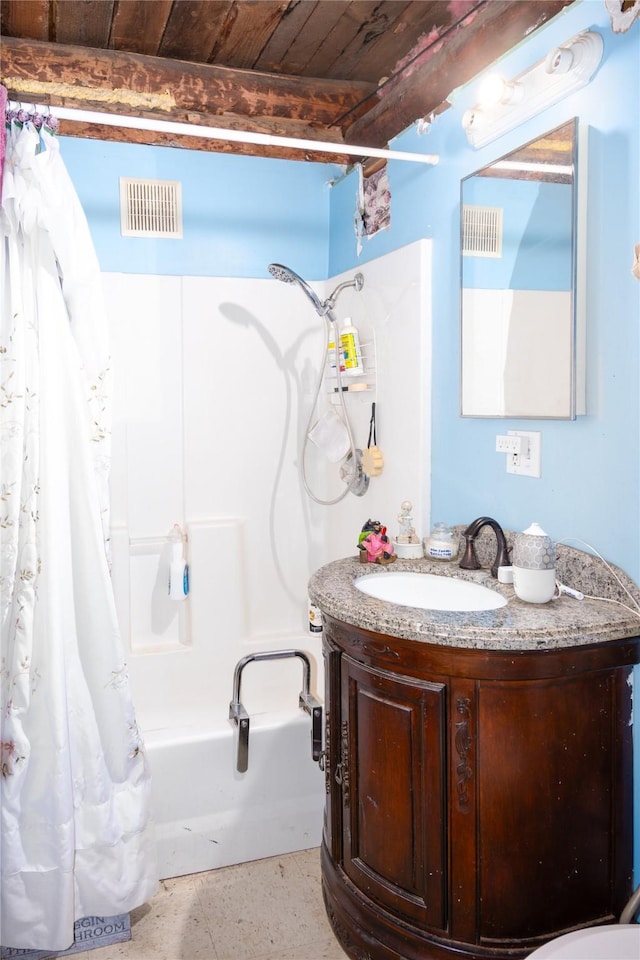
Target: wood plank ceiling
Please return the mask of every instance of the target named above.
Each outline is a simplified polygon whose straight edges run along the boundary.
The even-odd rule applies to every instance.
[[[13,100],[140,116],[308,140],[382,148],[418,119],[445,108],[447,96],[575,0],[331,0],[0,0],[0,79]],[[113,127],[104,124],[62,120],[60,133],[76,136],[294,159],[352,163],[355,157],[324,152],[320,147],[302,151],[278,144],[268,146]]]

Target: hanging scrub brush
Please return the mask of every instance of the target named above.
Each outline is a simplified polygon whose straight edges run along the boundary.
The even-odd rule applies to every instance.
[[[375,401],[372,406],[369,435],[367,448],[362,455],[362,468],[364,473],[369,477],[379,476],[382,473],[384,465],[384,457],[382,452],[377,445],[376,430],[376,414],[375,410],[376,406]]]

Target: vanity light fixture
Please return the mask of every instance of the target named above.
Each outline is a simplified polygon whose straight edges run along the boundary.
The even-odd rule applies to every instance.
[[[594,31],[584,31],[561,45],[551,50],[547,57],[511,81],[507,81],[493,74],[488,75],[480,86],[478,94],[479,102],[462,116],[462,125],[470,144],[476,148],[481,147],[539,113],[589,82],[602,58],[604,47],[602,36]]]

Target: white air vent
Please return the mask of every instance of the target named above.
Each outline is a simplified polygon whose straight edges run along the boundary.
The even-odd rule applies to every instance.
[[[182,224],[181,187],[180,181],[164,181],[124,178],[120,178],[121,234],[130,237],[183,238]]]
[[[462,209],[462,251],[465,256],[491,257],[498,258],[502,256],[503,208],[464,205]]]

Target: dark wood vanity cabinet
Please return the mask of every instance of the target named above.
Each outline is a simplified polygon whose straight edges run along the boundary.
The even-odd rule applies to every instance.
[[[472,650],[387,637],[324,617],[327,712],[326,775],[327,800],[323,849],[323,889],[330,921],[346,952],[358,960],[524,957],[542,942],[575,928],[616,920],[631,892],[632,841],[631,689],[628,678],[638,655],[638,638],[581,647],[535,651]]]
[[[398,912],[412,922],[442,928],[444,924],[443,879],[445,875],[444,823],[445,729],[445,687],[441,684],[395,678],[374,668],[366,667],[345,657],[342,666],[341,724],[344,730],[344,746],[341,800],[343,824],[342,835],[343,868],[350,880],[373,900]]]

